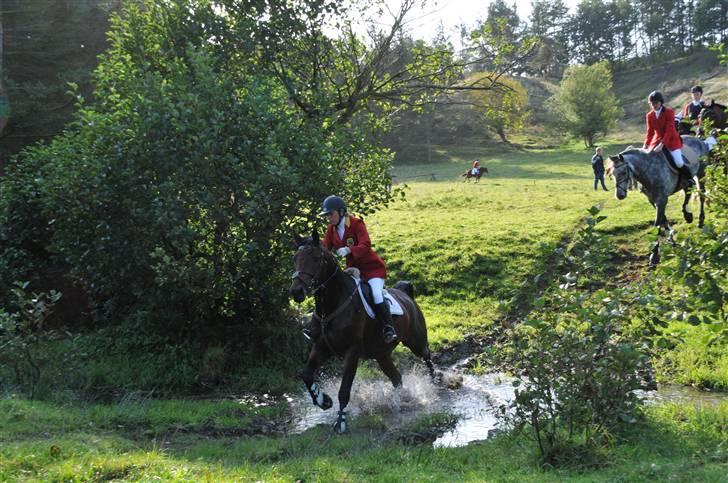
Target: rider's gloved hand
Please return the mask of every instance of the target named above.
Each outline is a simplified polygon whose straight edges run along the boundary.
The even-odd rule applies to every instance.
[[[335,251],[338,256],[343,258],[344,257],[351,253],[351,251],[349,247],[341,247],[343,248],[339,248]]]

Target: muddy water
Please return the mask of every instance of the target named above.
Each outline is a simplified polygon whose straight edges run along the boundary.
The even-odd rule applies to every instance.
[[[444,384],[433,385],[424,369],[415,368],[403,371],[403,387],[395,390],[389,381],[383,378],[368,379],[356,378],[352,389],[351,400],[347,408],[350,423],[355,427],[357,415],[374,415],[381,417],[387,429],[396,429],[425,415],[437,413],[450,413],[458,416],[457,426],[442,435],[433,443],[437,447],[449,447],[462,446],[474,441],[487,439],[491,431],[497,428],[498,407],[512,401],[514,397],[512,379],[502,374],[470,375],[454,370],[444,372]],[[333,425],[338,407],[337,396],[340,378],[322,382],[321,387],[334,399],[334,407],[326,412],[313,405],[307,392],[289,397],[294,417],[290,429],[295,434],[320,424]],[[693,402],[697,405],[717,404],[728,399],[728,394],[703,392],[686,386],[670,385],[654,391],[643,391],[639,393],[648,403],[683,402]],[[449,390],[448,384],[455,388]]]

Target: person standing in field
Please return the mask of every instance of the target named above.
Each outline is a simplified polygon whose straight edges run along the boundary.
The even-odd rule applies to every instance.
[[[604,191],[608,191],[608,190],[605,184],[604,177],[605,170],[604,166],[603,153],[602,147],[597,147],[595,153],[591,158],[591,162],[594,175],[594,190],[596,191],[598,187],[598,183],[601,182],[601,185]]]

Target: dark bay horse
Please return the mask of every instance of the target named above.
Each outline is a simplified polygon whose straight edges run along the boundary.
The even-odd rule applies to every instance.
[[[706,130],[704,124],[705,119],[710,121],[711,129],[716,129],[720,130],[728,127],[728,108],[724,105],[718,103],[712,98],[710,104],[706,103],[698,115],[698,122],[696,130],[698,136],[704,135]],[[676,124],[679,134],[692,135],[692,126],[689,119],[685,118]]]
[[[649,263],[653,266],[660,262],[659,239],[663,227],[672,241],[673,231],[665,214],[668,197],[678,191],[683,190],[685,194],[682,209],[684,220],[690,224],[693,220],[693,215],[688,210],[691,187],[685,180],[681,180],[678,174],[669,164],[663,152],[654,152],[647,153],[641,149],[629,148],[615,156],[610,156],[607,165],[607,174],[615,176],[616,185],[616,198],[621,200],[627,197],[629,181],[636,180],[642,185],[641,190],[656,209],[656,215],[654,226],[658,227],[658,240],[652,250]],[[708,154],[708,147],[700,138],[689,136],[682,136],[683,144],[683,157],[688,161],[692,174],[701,180],[705,173],[705,165],[699,160]],[[699,227],[703,226],[705,217],[704,212],[704,194],[699,190],[700,202]]]
[[[478,171],[478,174],[474,175],[472,172],[472,169],[469,169],[460,176],[465,178],[464,181],[466,182],[470,180],[471,179],[475,179],[476,184],[484,174],[488,174],[489,173],[487,168],[485,167],[480,167]]]
[[[345,409],[349,402],[352,384],[361,358],[377,360],[379,366],[395,387],[401,386],[403,378],[390,357],[398,342],[385,344],[379,322],[369,318],[363,307],[357,286],[357,280],[341,269],[337,260],[320,242],[318,234],[314,233],[311,238],[296,238],[297,251],[294,260],[294,272],[289,294],[296,303],[301,303],[307,295],[315,297],[315,310],[312,321],[311,331],[313,340],[308,359],[301,375],[315,405],[324,410],[332,408],[332,400],[313,380],[319,366],[332,356],[338,356],[344,359],[342,379],[338,394],[339,412],[334,428],[337,433],[347,432],[347,426]],[[396,287],[387,290],[401,305],[405,314],[401,316],[393,316],[393,321],[401,342],[425,362],[433,379],[435,374],[427,339],[427,331],[424,317],[414,298],[411,283],[399,282]]]
[[[718,103],[712,100],[710,105],[706,105],[701,111],[699,115],[699,122],[700,122],[697,134],[702,135],[704,130],[703,127],[703,121],[709,120],[712,128],[717,129],[725,129],[728,125],[728,114],[726,106]]]

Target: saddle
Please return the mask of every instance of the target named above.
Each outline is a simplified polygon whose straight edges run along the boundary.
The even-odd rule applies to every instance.
[[[693,161],[698,159],[698,155],[693,149],[686,145],[684,145],[681,149],[685,165],[687,166],[693,176],[697,175],[699,168],[699,162]],[[674,174],[679,175],[680,173],[676,165],[673,157],[669,150],[663,148],[661,152],[666,160],[669,168]]]
[[[368,283],[361,280],[360,276],[360,272],[356,267],[351,267],[344,270],[345,272],[357,281],[359,291],[365,310],[370,318],[376,319],[373,309],[374,305],[371,288]],[[390,305],[390,312],[392,316],[396,316],[403,315],[403,309],[397,300],[385,289],[383,292],[384,297],[384,301]]]

